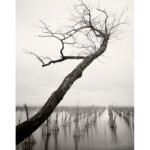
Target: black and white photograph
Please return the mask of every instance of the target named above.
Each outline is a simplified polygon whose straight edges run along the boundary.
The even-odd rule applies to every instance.
[[[15,108],[16,142],[16,150],[134,150],[134,48],[133,44],[134,20],[134,0],[16,0],[16,104]]]

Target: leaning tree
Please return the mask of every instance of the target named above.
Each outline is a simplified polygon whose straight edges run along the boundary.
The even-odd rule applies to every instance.
[[[67,92],[76,80],[82,77],[83,72],[92,62],[100,56],[106,51],[109,40],[113,38],[118,38],[118,36],[122,31],[122,25],[128,24],[125,15],[125,11],[118,14],[114,13],[114,14],[108,12],[104,9],[98,8],[91,8],[84,3],[85,2],[80,1],[79,4],[74,6],[75,14],[71,16],[71,22],[69,26],[67,26],[66,31],[62,31],[54,32],[50,28],[46,23],[41,20],[42,28],[41,26],[42,34],[38,36],[41,37],[55,38],[61,43],[60,54],[60,58],[54,60],[49,57],[42,57],[30,51],[25,51],[28,53],[35,56],[42,64],[42,68],[48,66],[52,64],[59,63],[68,60],[82,60],[64,79],[60,85],[50,96],[47,101],[41,109],[34,116],[20,124],[16,128],[16,144],[18,144],[33,133],[51,114]],[[64,53],[66,45],[70,45],[76,48],[80,48],[81,50],[79,54],[75,55],[65,55]]]

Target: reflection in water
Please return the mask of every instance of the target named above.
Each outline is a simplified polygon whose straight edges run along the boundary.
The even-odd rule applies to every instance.
[[[104,134],[105,146],[107,142],[107,137],[106,134],[107,136],[106,131],[107,133],[106,129],[106,120],[104,123]]]
[[[58,120],[58,112],[56,112],[56,117],[53,127],[52,131],[53,130],[55,132],[59,131]]]
[[[68,128],[69,135],[71,135],[71,131],[72,133],[71,129],[71,125],[69,125]]]
[[[89,135],[89,130],[90,129],[86,128],[86,132],[87,138]]]
[[[85,127],[87,138],[89,134],[89,121],[87,116]]]
[[[22,146],[23,150],[32,150],[33,146],[35,143],[35,142],[32,135],[31,136],[27,138],[23,141]]]
[[[134,117],[132,115],[131,120],[131,127],[134,132]]]
[[[31,142],[30,138],[28,138],[21,143],[15,148],[18,150],[69,150],[73,149],[78,150],[90,150],[109,149],[129,150],[133,150],[134,144],[134,135],[133,131],[134,117],[132,114],[124,116],[122,115],[123,111],[119,111],[119,109],[112,108],[112,110],[105,109],[105,112],[102,108],[96,112],[92,110],[92,112],[86,110],[84,113],[81,111],[75,111],[71,113],[67,111],[67,108],[60,112],[60,117],[58,117],[58,111],[53,113],[51,117],[39,128],[39,130],[34,133],[34,137],[36,141],[36,143]],[[130,122],[132,126],[132,131],[129,127],[126,122],[127,116],[130,116]],[[116,128],[112,128],[108,122],[111,122],[114,126],[114,119],[116,124]],[[26,115],[24,111],[24,116],[26,120]],[[61,123],[64,126],[60,127]],[[84,107],[80,110],[85,109]],[[63,113],[65,115],[62,117]],[[74,119],[74,123],[72,122]],[[19,118],[20,120],[20,113]]]
[[[75,121],[75,126],[74,135],[72,136],[76,137],[79,137],[80,135],[79,122],[79,115],[77,111],[75,118],[74,123]]]
[[[42,126],[42,138],[45,138],[45,135],[47,138],[47,135],[51,135],[51,123],[47,118],[46,124],[45,122]]]
[[[89,143],[89,139],[90,141],[89,136],[89,128],[86,128],[85,131],[85,135],[87,139],[88,144]]]
[[[80,137],[78,136],[74,136],[75,149],[76,150],[78,150],[78,146],[80,139]]]
[[[69,124],[68,122],[70,128],[71,126],[71,116],[70,114],[68,121],[69,119]]]
[[[126,116],[125,114],[124,119],[125,121],[130,128],[130,116]]]
[[[117,135],[116,128],[112,129],[111,127],[110,132],[111,130],[111,136],[112,142],[116,144],[117,142]]]
[[[53,134],[55,142],[54,143],[54,150],[58,150],[58,141],[57,140],[59,132],[58,130],[56,131],[54,131]]]
[[[94,125],[95,134],[97,135],[98,128],[97,125],[97,121]]]
[[[65,125],[63,128],[65,139],[66,139],[67,134],[66,127]]]
[[[50,136],[50,134],[47,134],[45,141],[45,150],[48,150],[48,144]]]
[[[126,116],[125,114],[123,118],[125,122],[131,130],[131,132],[134,132],[134,116],[133,118],[132,114],[126,114]]]
[[[32,134],[31,133],[31,136],[27,137],[29,138],[26,138],[22,144],[23,149],[26,150],[31,150],[35,142],[35,141]],[[25,103],[24,108],[27,120],[29,120],[29,113],[30,113],[26,104]],[[19,123],[20,125],[20,121],[19,119]]]

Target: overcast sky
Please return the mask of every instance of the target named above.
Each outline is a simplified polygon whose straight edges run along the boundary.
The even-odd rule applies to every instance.
[[[80,61],[76,60],[68,61],[42,68],[40,63],[32,56],[24,53],[22,49],[28,49],[40,55],[49,56],[52,58],[59,58],[59,46],[58,42],[52,39],[36,37],[36,35],[41,33],[40,29],[34,27],[37,25],[41,25],[39,21],[41,19],[51,26],[54,29],[59,29],[64,25],[68,25],[69,23],[68,19],[73,8],[73,5],[77,3],[77,0],[16,0],[17,4],[16,10],[17,22],[17,41],[16,46],[17,50],[16,65],[17,68],[16,73],[16,103],[20,105],[24,104],[33,105],[43,105],[51,94],[57,88],[64,78]],[[106,57],[100,57],[101,62],[95,60],[84,72],[82,78],[75,82],[63,99],[60,105],[81,105],[107,105],[111,104],[118,105],[133,105],[134,88],[133,73],[133,7],[132,0],[100,0],[101,7],[112,12],[119,12],[126,9],[128,6],[128,14],[129,26],[124,28],[124,32],[121,36],[121,40],[113,40],[108,46],[107,50],[104,55]],[[88,4],[92,5],[98,4],[98,0],[85,0]],[[69,48],[72,53],[73,49]]]

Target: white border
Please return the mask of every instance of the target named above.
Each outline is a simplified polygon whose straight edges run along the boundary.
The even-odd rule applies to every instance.
[[[135,46],[134,50],[135,52],[135,150],[144,150],[149,149],[149,145],[150,123],[150,66],[150,31],[149,33],[150,27],[150,21],[149,17],[150,11],[150,2],[147,0],[137,0],[133,3],[135,3]],[[16,56],[15,49],[15,16],[16,18],[15,11],[15,1],[9,0],[5,0],[0,2],[0,16],[1,20],[0,27],[0,48],[1,46],[0,55],[0,72],[1,70],[0,77],[0,96],[1,100],[0,109],[0,117],[1,121],[0,126],[0,149],[11,150],[15,150],[15,54]]]
[[[150,32],[150,21],[149,17],[150,11],[150,2],[146,0],[136,0],[135,3],[135,49],[134,47],[135,55],[135,150],[145,150],[149,149],[150,139],[150,89],[150,36],[149,38]]]
[[[15,1],[11,0],[5,0],[0,2],[0,121],[0,149],[7,150],[15,150],[15,99],[15,50]]]

